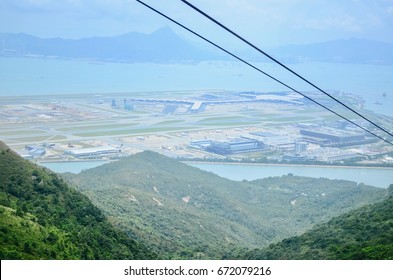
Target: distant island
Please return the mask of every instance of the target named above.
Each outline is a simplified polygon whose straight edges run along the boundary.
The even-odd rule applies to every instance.
[[[95,61],[131,63],[142,62],[167,63],[172,62],[188,62],[218,59],[217,55],[202,50],[190,44],[178,36],[168,27],[164,27],[150,34],[144,34],[136,32],[132,32],[117,36],[111,37],[95,37],[76,39],[53,38],[45,39],[26,34],[20,34],[0,33],[0,56],[23,57],[54,58],[65,59],[83,59]]]
[[[82,59],[91,61],[106,62],[137,63],[143,62],[158,63],[173,63],[196,62],[214,60],[232,60],[232,58],[213,48],[202,49],[195,44],[180,37],[170,27],[164,27],[150,34],[133,32],[111,37],[93,37],[77,39],[51,38],[41,38],[26,34],[0,33],[0,57],[27,57],[61,59]],[[289,45],[266,50],[275,57],[287,63],[312,62],[327,62],[373,64],[382,64],[389,65],[393,64],[393,44],[363,39],[350,38],[312,44],[298,45]],[[258,57],[244,57],[252,60],[267,61],[264,57],[258,55]]]
[[[287,62],[310,62],[314,61],[323,62],[349,63],[364,64],[376,64],[389,65],[393,64],[393,44],[370,40],[355,38],[345,39],[335,40],[319,43],[300,45],[289,45],[277,48],[273,52]]]

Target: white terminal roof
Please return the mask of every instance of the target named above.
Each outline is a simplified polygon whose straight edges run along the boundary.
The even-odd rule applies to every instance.
[[[114,147],[108,146],[100,146],[98,147],[86,148],[67,150],[64,152],[67,154],[76,155],[76,156],[93,154],[97,154],[112,153],[117,152],[118,149]]]

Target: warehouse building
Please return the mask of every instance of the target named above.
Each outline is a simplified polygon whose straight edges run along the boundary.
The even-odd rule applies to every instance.
[[[339,145],[344,145],[353,143],[355,144],[362,143],[365,139],[365,134],[357,132],[341,130],[332,128],[315,128],[311,129],[300,129],[300,133],[305,141],[318,144],[322,146]]]
[[[38,145],[26,145],[24,149],[28,151],[28,155],[24,155],[24,158],[30,159],[34,158],[34,159],[43,157],[46,153],[46,150],[44,146]]]
[[[304,141],[299,141],[295,143],[295,154],[300,154],[306,151],[307,151],[307,149],[308,143]]]
[[[112,155],[118,153],[119,149],[114,147],[108,146],[103,146],[99,147],[85,148],[78,149],[66,150],[64,153],[73,157],[78,158],[97,158],[108,155]]]
[[[233,139],[235,140],[227,141],[211,141],[211,142],[210,146],[206,149],[209,151],[217,154],[224,155],[240,153],[256,151],[262,150],[266,147],[265,146],[262,142],[256,140],[250,139]]]
[[[212,140],[202,139],[204,140],[197,140],[191,141],[191,142],[188,146],[188,147],[193,148],[204,150],[206,150],[210,147]]]
[[[190,148],[194,148],[210,152],[221,155],[227,155],[232,154],[249,152],[258,151],[265,149],[266,147],[262,142],[252,139],[241,138],[238,138],[227,141],[222,141],[210,140],[206,139],[202,140],[192,141],[189,145]]]
[[[275,134],[268,132],[253,132],[248,135],[243,137],[245,137],[263,142],[266,145],[270,147],[272,149],[280,151],[294,151],[295,147],[295,138],[290,136],[287,134]]]

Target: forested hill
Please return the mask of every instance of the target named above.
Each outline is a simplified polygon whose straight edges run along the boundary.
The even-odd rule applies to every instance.
[[[393,260],[393,184],[387,191],[386,199],[381,202],[365,206],[333,219],[327,223],[318,226],[303,235],[286,239],[265,249],[252,251],[246,254],[244,258],[251,259],[359,259],[386,259]]]
[[[385,190],[348,181],[320,179],[292,176],[284,176],[249,182],[240,182],[232,181],[187,165],[178,161],[153,152],[146,151],[117,161],[87,170],[77,175],[68,174],[66,177],[106,213],[111,221],[122,229],[135,235],[136,238],[145,244],[150,244],[152,249],[168,258],[236,258],[233,247],[260,248],[284,238],[303,233],[317,223],[327,222],[331,218],[356,208],[382,199]]]
[[[66,183],[55,174],[47,171],[22,158],[8,148],[5,144],[0,141],[0,259],[7,259],[148,259],[157,257],[139,243],[131,239],[124,233],[114,228],[106,219],[102,212],[92,204],[88,198],[74,189],[68,187]]]

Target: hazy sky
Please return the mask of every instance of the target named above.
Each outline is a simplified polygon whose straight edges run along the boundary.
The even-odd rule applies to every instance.
[[[334,39],[355,37],[373,39],[393,43],[393,0],[188,0],[196,5],[254,42],[267,46],[271,46],[324,41]],[[43,37],[56,37],[75,38],[97,36],[117,35],[128,32],[135,31],[149,33],[161,27],[168,25],[175,31],[186,36],[185,34],[162,18],[148,10],[133,0],[0,0],[0,32],[21,32]],[[145,0],[145,2],[161,10],[206,35],[229,40],[224,33],[178,0]]]

